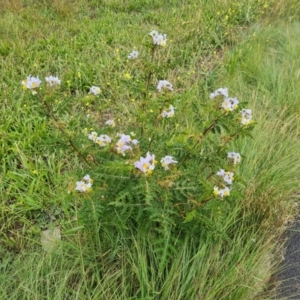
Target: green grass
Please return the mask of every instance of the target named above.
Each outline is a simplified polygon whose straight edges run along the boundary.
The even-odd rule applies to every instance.
[[[162,255],[152,243],[144,237],[129,235],[111,236],[111,233],[100,229],[101,234],[97,242],[90,238],[74,234],[65,234],[64,241],[53,254],[44,254],[36,251],[18,256],[7,255],[2,263],[2,270],[7,271],[1,273],[0,280],[3,286],[0,293],[3,298],[21,299],[57,299],[66,298],[75,299],[96,298],[113,299],[154,299],[158,297],[162,299],[185,299],[199,297],[206,299],[251,299],[264,289],[264,285],[269,278],[269,270],[274,263],[269,251],[265,246],[273,237],[267,237],[248,225],[253,221],[253,217],[249,215],[237,220],[233,220],[239,212],[235,211],[224,225],[226,231],[232,234],[231,244],[224,243],[224,239],[212,234],[206,237],[200,235],[198,240],[190,239],[179,241],[173,245],[178,251],[167,271],[161,268],[162,260]]]
[[[0,86],[1,116],[0,135],[1,139],[0,158],[0,295],[1,299],[197,299],[211,300],[271,299],[270,280],[280,262],[280,235],[296,212],[299,173],[299,117],[299,45],[296,41],[300,30],[298,1],[279,2],[267,1],[113,1],[12,1],[0,0]],[[199,99],[201,103],[207,101],[209,93],[221,86],[226,86],[242,101],[247,101],[257,123],[252,138],[239,139],[232,147],[244,155],[240,173],[247,186],[244,198],[235,205],[234,209],[214,217],[222,226],[222,231],[227,237],[215,231],[204,232],[197,237],[171,239],[152,245],[152,239],[142,234],[104,224],[94,224],[91,217],[91,231],[83,231],[78,217],[83,201],[74,196],[75,182],[88,170],[88,166],[67,146],[67,141],[37,101],[22,90],[21,82],[28,74],[43,77],[54,73],[62,79],[62,96],[53,100],[56,115],[70,136],[81,138],[84,128],[99,128],[108,114],[119,115],[121,128],[135,103],[127,105],[132,96],[124,75],[133,69],[125,58],[133,48],[145,43],[152,28],[168,34],[168,46],[162,51],[160,63],[164,68],[158,76],[170,80],[188,103],[188,99]],[[61,227],[62,241],[54,253],[44,252],[40,244],[41,230],[57,226]],[[97,100],[85,97],[91,85],[98,85],[104,90]],[[192,132],[194,123],[182,114],[178,122]],[[166,249],[173,249],[170,255]],[[142,51],[141,57],[148,54]]]

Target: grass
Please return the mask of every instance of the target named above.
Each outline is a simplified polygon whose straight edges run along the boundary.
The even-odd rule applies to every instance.
[[[271,264],[267,251],[256,252],[261,246],[262,238],[255,243],[251,240],[245,243],[238,239],[235,248],[241,250],[238,257],[234,250],[224,254],[224,248],[220,244],[221,239],[215,239],[216,245],[205,243],[200,245],[191,240],[184,241],[167,274],[160,274],[156,273],[159,257],[155,255],[155,247],[139,237],[133,237],[132,244],[128,246],[128,241],[116,241],[117,248],[112,248],[110,252],[102,256],[93,252],[92,247],[85,246],[80,250],[75,247],[71,249],[66,245],[59,252],[52,255],[33,253],[17,258],[12,263],[12,258],[4,262],[11,271],[14,281],[10,282],[8,276],[1,276],[1,282],[7,287],[1,291],[1,296],[16,299],[37,299],[41,298],[50,299],[82,299],[87,298],[94,299],[98,298],[109,299],[154,299],[158,297],[162,299],[183,299],[199,297],[206,299],[237,299],[241,297],[249,299],[263,289],[265,282],[257,279],[267,276],[268,270],[260,269],[259,273],[253,272],[254,268],[251,264],[255,258],[256,269],[263,263],[266,266]],[[242,278],[243,284],[237,285],[237,277]],[[81,257],[85,255],[89,252],[88,257]],[[27,282],[23,282],[26,276]],[[252,290],[248,291],[251,285]]]
[[[1,115],[0,134],[1,138],[0,213],[0,299],[225,299],[272,299],[270,279],[280,263],[280,235],[296,213],[299,172],[297,164],[299,160],[299,89],[299,46],[296,42],[300,29],[298,0],[283,1],[168,1],[96,1],[2,1],[0,3]],[[21,81],[28,75],[43,75],[57,74],[62,80],[65,93],[60,99],[53,99],[56,115],[60,117],[60,126],[66,129],[71,137],[83,134],[83,128],[98,128],[106,118],[102,115],[118,114],[122,126],[123,120],[130,117],[130,108],[125,100],[132,99],[128,82],[123,76],[132,71],[125,59],[132,49],[146,42],[148,34],[152,29],[167,33],[169,42],[161,57],[161,63],[166,68],[158,75],[171,81],[186,99],[199,99],[204,102],[210,92],[221,86],[226,86],[251,106],[257,124],[253,133],[253,139],[245,138],[237,141],[234,146],[244,155],[240,171],[247,185],[245,197],[229,212],[213,218],[220,221],[229,241],[215,231],[201,234],[197,239],[193,238],[165,240],[163,244],[156,245],[140,233],[115,229],[108,225],[91,223],[92,231],[83,231],[78,215],[82,204],[70,191],[88,167],[71,150],[55,124],[49,120],[42,106],[21,90]],[[63,240],[53,253],[43,252],[40,243],[41,230],[60,226]],[[100,85],[104,91],[97,102],[84,96],[91,85]],[[183,115],[179,121],[192,131],[193,122]],[[171,264],[165,249],[173,249]]]

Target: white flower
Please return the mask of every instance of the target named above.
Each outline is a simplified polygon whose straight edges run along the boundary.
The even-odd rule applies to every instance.
[[[228,187],[224,187],[226,188],[219,190],[219,194],[223,200],[224,195],[225,196],[229,196],[230,193],[230,189]]]
[[[216,175],[224,177],[225,175],[225,171],[226,170],[222,169],[216,173],[218,174]]]
[[[250,109],[242,109],[241,114],[243,118],[252,118],[252,110]]]
[[[227,187],[223,188],[225,189],[220,189],[216,186],[214,186],[214,190],[213,193],[215,196],[219,196],[223,199],[224,196],[229,196],[230,192],[230,189]]]
[[[227,101],[231,104],[232,110],[236,109],[238,106],[239,102],[237,98],[226,98]]]
[[[249,125],[253,122],[252,119],[242,118],[241,120],[241,124],[244,126],[248,126]]]
[[[125,143],[130,143],[131,142],[131,138],[130,135],[123,134],[119,134],[117,135],[121,138],[119,139]]]
[[[150,152],[147,152],[146,157],[140,157],[140,160],[134,163],[134,166],[141,171],[147,175],[150,175],[154,169],[155,167],[155,156],[154,154],[150,154]]]
[[[126,151],[131,151],[132,149],[133,148],[129,145],[119,141],[116,146],[117,153],[122,154],[124,156]]]
[[[97,132],[91,132],[88,136],[89,139],[94,141],[95,142],[96,142],[97,134]]]
[[[92,183],[93,181],[90,176],[91,175],[87,174],[82,178],[89,183]]]
[[[135,50],[134,50],[129,54],[128,59],[134,59],[138,58],[139,52]]]
[[[161,159],[161,163],[165,170],[168,170],[169,169],[169,165],[173,163],[174,164],[178,163],[178,161],[173,160],[173,157],[168,155],[166,156],[165,157]]]
[[[219,195],[219,188],[216,186],[214,186],[214,189],[213,193],[215,196]]]
[[[110,119],[106,121],[105,124],[111,126],[111,127],[115,127],[115,121],[111,119]]]
[[[226,183],[230,185],[231,185],[233,180],[234,180],[234,173],[232,172],[225,172],[225,176],[223,178]]]
[[[77,183],[76,184],[75,190],[79,191],[80,192],[87,192],[91,191],[92,187],[92,183],[93,181],[88,174],[84,176],[82,181],[75,182]]]
[[[94,142],[98,144],[99,146],[104,147],[108,144],[111,143],[111,138],[107,135],[103,135],[97,136],[97,132],[91,132],[88,136],[88,138],[92,140]]]
[[[96,86],[92,86],[90,89],[89,94],[98,95],[99,95],[101,91],[100,88]]]
[[[252,123],[253,122],[252,117],[252,110],[250,109],[242,109],[244,110],[240,111],[242,117],[241,122],[242,125],[246,126]]]
[[[155,45],[164,46],[162,47],[166,46],[167,39],[167,35],[165,34],[159,34],[154,37],[153,38],[153,42]]]
[[[158,35],[159,34],[156,30],[152,30],[150,33],[150,36],[154,37]]]
[[[95,141],[95,144],[96,142],[99,146],[104,147],[110,143],[111,143],[111,138],[107,135],[101,135],[97,137]]]
[[[231,106],[231,104],[226,100],[228,99],[225,99],[221,106],[225,111],[232,111]]]
[[[169,81],[165,80],[159,80],[157,87],[157,89],[160,93],[163,89],[169,89],[167,90],[173,91],[173,87],[171,83]]]
[[[156,31],[157,30],[153,30],[150,32],[150,36],[153,38],[153,42],[155,45],[164,46],[166,45],[167,37],[167,35],[165,34],[161,34]]]
[[[225,172],[225,176],[223,178],[226,183],[230,185],[231,185],[233,180],[234,180],[234,174],[235,173],[231,172],[227,171],[229,172]]]
[[[34,89],[39,87],[41,83],[41,80],[37,77],[33,77],[29,75],[26,79],[22,81],[23,87],[25,89]]]
[[[241,157],[240,153],[233,152],[229,152],[227,157],[231,159],[233,159],[233,163],[236,164],[241,162]]]
[[[221,170],[217,172],[217,175],[223,177],[223,179],[227,184],[231,185],[233,180],[234,180],[234,173],[232,172],[227,171],[226,173],[222,168]]]
[[[146,155],[146,159],[149,160],[150,163],[154,165],[156,163],[155,159],[155,155],[150,153],[149,150]]]
[[[134,139],[130,142],[134,145],[137,145],[139,143],[138,140]]]
[[[75,190],[76,190],[80,192],[89,192],[91,189],[92,185],[91,183],[87,183],[83,181],[78,181],[77,183],[76,181],[76,186]]]
[[[60,81],[58,77],[50,76],[49,77],[45,77],[46,82],[48,83],[50,87],[54,86],[55,85],[60,85],[61,83],[61,79]]]
[[[210,99],[214,99],[216,97],[220,95],[222,95],[226,98],[228,98],[228,88],[219,88],[219,89],[210,94]]]
[[[132,150],[132,147],[130,145],[132,142],[130,135],[123,134],[119,134],[117,135],[121,137],[120,138],[119,140],[116,144],[116,149],[118,154],[119,153],[123,155],[125,155],[125,152],[128,151]]]
[[[239,100],[238,102],[237,98],[225,98],[225,99],[221,106],[225,111],[232,111],[238,107]]]
[[[162,117],[164,117],[168,118],[173,117],[175,113],[174,108],[171,104],[169,108],[167,111],[163,111],[161,114]]]

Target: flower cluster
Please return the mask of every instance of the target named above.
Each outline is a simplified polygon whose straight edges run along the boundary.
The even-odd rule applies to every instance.
[[[137,145],[138,143],[139,142],[135,139],[132,140],[130,135],[122,134],[118,134],[118,135],[120,138],[116,144],[116,147],[117,153],[121,154],[124,156],[126,151],[128,151],[132,150],[132,148],[130,144]]]
[[[115,148],[117,153],[122,154],[124,157],[125,153],[125,152],[133,150],[131,145],[138,145],[139,141],[135,139],[131,139],[131,135],[121,134],[117,134],[118,137],[120,137],[116,144]],[[112,142],[112,140],[108,135],[104,134],[98,136],[97,132],[93,131],[88,136],[88,138],[96,143],[101,147],[105,147],[106,146]],[[108,120],[111,121],[113,120]]]
[[[23,89],[34,89],[39,87],[42,82],[39,78],[40,77],[33,77],[29,75],[26,79],[22,81]]]
[[[179,162],[177,161],[175,161],[172,156],[168,155],[166,156],[165,157],[161,159],[161,163],[165,170],[169,170],[169,165],[171,164],[175,164]]]
[[[153,29],[150,33],[150,35],[153,39],[153,42],[155,45],[164,46],[162,47],[166,46],[167,36],[166,34],[161,34],[154,30]]]
[[[244,126],[251,125],[249,124],[253,123],[252,116],[252,110],[250,109],[242,109],[241,113],[240,111],[242,117],[241,122],[242,125]]]
[[[216,173],[219,176],[221,176],[226,184],[231,185],[234,179],[234,173],[232,172],[226,171],[223,169],[222,169]],[[229,196],[230,192],[230,191],[229,187],[225,186],[221,189],[218,188],[220,187],[214,186],[214,190],[213,193],[215,196],[219,196],[223,199],[224,198],[222,197]]]
[[[106,121],[105,124],[112,127],[115,127],[115,121],[112,119],[110,119]]]
[[[238,107],[239,100],[238,102],[237,98],[225,98],[221,106],[224,110],[228,112],[228,111],[232,111]]]
[[[210,99],[213,99],[219,96],[223,96],[224,98],[224,100],[222,104],[221,105],[222,108],[227,112],[235,110],[238,106],[239,102],[237,98],[232,98],[228,96],[228,88],[219,88],[219,89],[210,94]]]
[[[89,140],[90,139],[99,145],[99,146],[104,147],[109,144],[111,143],[111,138],[107,135],[102,135],[98,136],[97,133],[98,132],[91,132],[88,136]]]
[[[139,52],[135,50],[134,50],[128,55],[128,59],[132,60],[138,58]]]
[[[140,157],[140,160],[134,163],[134,166],[141,171],[147,175],[150,175],[154,169],[157,162],[155,159],[155,155],[154,154],[150,154],[150,152],[147,152],[146,157]],[[165,170],[169,170],[169,165],[179,163],[173,159],[173,156],[168,155],[164,157],[160,161],[162,166]]]
[[[83,180],[76,182],[76,185],[75,190],[76,190],[80,192],[90,192],[92,188],[92,183],[93,181],[88,174],[83,177]]]
[[[97,143],[99,146],[104,147],[109,144],[111,143],[111,138],[107,135],[101,135],[97,137],[95,143]]]
[[[228,88],[219,88],[219,89],[210,94],[210,99],[214,99],[216,97],[221,95],[225,97],[226,98],[228,98]]]
[[[92,86],[90,89],[89,94],[92,94],[96,96],[100,94],[101,90],[100,88],[96,86]]]
[[[241,162],[241,157],[240,153],[233,152],[229,152],[227,157],[231,159],[233,159],[233,163],[236,164]]]
[[[40,86],[42,82],[39,78],[40,77],[34,77],[30,75],[28,77],[21,82],[23,86],[23,89],[29,89],[33,90],[40,87]],[[62,84],[61,83],[61,81],[57,76],[53,76],[51,75],[47,77],[45,77],[45,80],[49,87],[51,87]],[[100,88],[95,86],[92,86],[90,89],[89,94],[92,94],[96,95],[100,94]],[[33,91],[34,94],[37,94],[35,93],[37,92]]]
[[[223,179],[227,184],[231,185],[234,179],[234,173],[232,172],[226,171],[223,169],[222,169],[216,173],[218,174],[216,175],[223,177]]]
[[[162,111],[161,116],[165,118],[169,118],[174,116],[175,113],[174,108],[172,105],[170,105],[168,110],[164,111],[166,110]]]
[[[146,157],[140,157],[140,160],[135,162],[134,165],[135,167],[147,175],[150,175],[152,172],[154,170],[156,161],[155,160],[155,155],[150,153],[151,152],[147,152]]]
[[[47,77],[45,77],[45,81],[47,82],[50,87],[57,85],[60,85],[61,84],[61,80],[57,77],[51,76]]]
[[[96,142],[97,136],[97,132],[93,131],[94,132],[91,132],[88,136],[89,139],[95,142]]]
[[[157,87],[158,92],[162,92],[161,91],[166,89],[172,91],[173,91],[173,87],[171,83],[169,81],[165,80],[159,80]]]
[[[214,189],[213,193],[215,196],[219,196],[223,199],[224,196],[229,196],[230,192],[230,189],[227,187],[222,188],[224,189],[220,189],[216,186],[214,186]]]
[[[226,184],[231,185],[234,179],[234,173],[229,171],[225,171],[223,168],[216,173],[216,175],[221,176]],[[216,186],[214,188],[213,194],[216,196],[220,195],[223,200],[224,195],[225,196],[229,196],[230,192],[230,190],[226,185],[224,188],[220,189]],[[241,162],[241,157],[240,153],[234,152],[229,152],[227,156],[227,158],[232,159],[234,165]]]

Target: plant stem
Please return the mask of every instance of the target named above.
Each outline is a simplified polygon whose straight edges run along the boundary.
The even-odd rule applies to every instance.
[[[233,137],[238,136],[238,132],[233,133],[235,134],[230,135],[227,139],[220,147],[220,149],[231,141]]]
[[[149,89],[151,79],[153,72],[150,68],[150,70],[147,78],[146,84],[146,88],[144,94],[144,99],[146,98],[148,89]],[[152,64],[154,60],[155,49],[155,47],[156,49],[155,44],[151,50],[151,64]]]
[[[200,206],[199,204],[200,207],[206,205],[207,202],[210,202],[208,201],[212,199],[215,197],[211,196],[206,199],[200,202]]]
[[[222,114],[214,119],[209,126],[205,128],[202,134],[200,134],[195,144],[191,149],[192,150],[196,148],[197,146],[201,141],[207,133],[213,129],[217,122],[222,116],[226,114],[226,112],[223,112]],[[183,164],[186,160],[188,156],[188,153],[178,165],[178,167]]]
[[[57,127],[62,134],[67,137],[68,142],[71,147],[77,154],[81,159],[90,166],[91,166],[90,162],[87,161],[87,160],[80,151],[74,144],[72,140],[70,139],[65,131],[59,124],[58,120],[52,112],[51,108],[50,107],[47,102],[42,99],[42,102],[44,106],[45,107],[48,114],[52,120],[56,123]]]
[[[204,136],[214,127],[217,122],[222,116],[226,114],[226,111],[224,112],[219,116],[215,118],[209,126],[205,129],[204,130],[202,136]]]
[[[165,99],[159,111],[159,114],[156,119],[155,123],[154,128],[156,128],[158,124],[159,118],[162,112],[163,108],[165,105],[169,100],[170,99]],[[149,152],[150,150],[150,148],[153,140],[154,134],[155,133],[153,133],[150,139],[151,139],[148,146]]]

